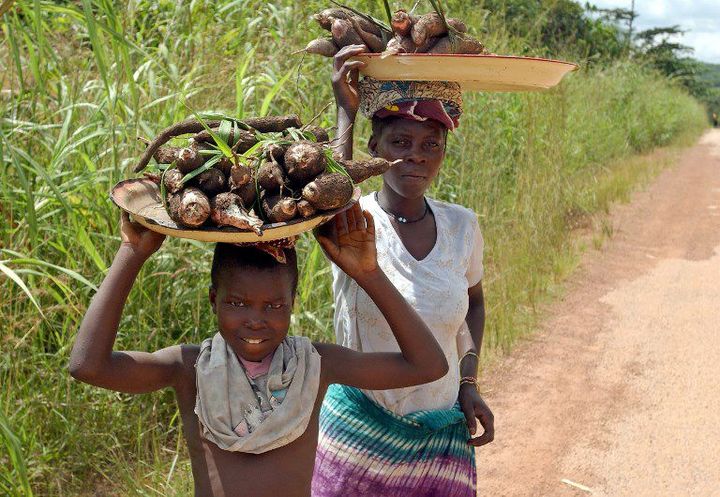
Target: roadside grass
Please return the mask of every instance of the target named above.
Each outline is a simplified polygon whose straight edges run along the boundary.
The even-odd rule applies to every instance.
[[[0,316],[2,324],[0,367],[0,442],[0,490],[16,495],[73,496],[107,488],[107,495],[190,495],[192,484],[172,392],[130,397],[72,382],[65,367],[78,324],[118,245],[118,211],[107,198],[110,187],[125,177],[141,149],[136,136],[153,136],[159,129],[198,110],[297,113],[306,121],[331,101],[330,65],[326,59],[288,55],[321,31],[308,23],[309,14],[327,6],[325,2],[204,1],[175,3],[138,0],[121,5],[105,0],[58,2],[20,0],[2,19],[0,94]],[[609,67],[591,66],[572,76],[557,90],[542,94],[469,94],[462,126],[450,140],[446,164],[432,192],[435,197],[468,206],[478,213],[486,242],[486,291],[489,310],[484,354],[506,350],[533,326],[536,308],[577,261],[569,235],[578,219],[589,218],[628,194],[655,164],[620,166],[626,158],[661,146],[695,139],[706,124],[703,109],[684,92],[644,68],[625,63]],[[141,272],[125,311],[118,339],[119,348],[150,350],[181,342],[198,342],[213,331],[213,318],[206,300],[211,247],[182,240],[169,240]],[[304,236],[299,243],[301,273],[292,331],[318,339],[333,340],[330,270],[314,240]],[[448,2],[450,11],[464,14],[470,25],[486,27],[486,44],[499,53],[517,53],[532,41],[507,38],[501,28],[462,1]],[[357,152],[362,154],[369,123],[362,121],[357,134]],[[320,125],[334,124],[332,107],[320,117]],[[377,2],[364,1],[357,7],[376,10]]]

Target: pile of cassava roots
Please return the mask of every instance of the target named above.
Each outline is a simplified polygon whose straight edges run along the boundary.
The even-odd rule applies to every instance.
[[[145,175],[158,183],[169,215],[179,226],[190,228],[231,226],[244,231],[255,231],[259,236],[268,224],[287,222],[299,218],[310,218],[321,212],[341,208],[352,199],[354,185],[388,170],[392,164],[381,158],[366,160],[342,160],[334,157],[327,131],[316,125],[303,126],[297,115],[255,118],[208,120],[185,120],[164,130],[152,141],[145,140],[147,148],[135,168],[135,173],[143,170],[153,157],[157,163],[157,171]],[[186,146],[169,146],[168,141],[186,135],[190,135]]]
[[[361,44],[367,46],[368,52],[393,54],[404,53],[456,54],[485,54],[489,53],[481,42],[467,34],[467,26],[459,19],[447,18],[438,11],[418,16],[403,10],[396,11],[392,16],[390,26],[372,17],[347,8],[338,7],[324,10],[313,16],[319,25],[331,33],[331,37],[318,38],[310,42],[304,50],[309,53],[332,57],[342,48],[348,45]]]

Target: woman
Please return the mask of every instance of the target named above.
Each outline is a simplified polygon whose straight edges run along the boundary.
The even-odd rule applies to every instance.
[[[362,62],[347,60],[365,50],[361,44],[343,48],[334,58],[333,86],[338,109],[339,148],[346,159],[352,156],[353,126],[358,109],[373,120],[373,132],[368,144],[371,155],[398,162],[384,175],[382,189],[362,198],[360,204],[376,218],[378,260],[384,271],[432,330],[451,365],[450,372],[440,380],[418,387],[381,391],[366,391],[334,385],[326,396],[321,414],[320,433],[313,482],[314,497],[369,495],[388,496],[471,496],[476,494],[475,447],[491,442],[494,435],[492,414],[478,393],[476,375],[484,325],[482,238],[475,214],[463,207],[426,198],[425,193],[440,170],[444,158],[447,133],[457,126],[463,104],[459,86],[453,83],[378,82],[367,78],[357,82]],[[377,308],[353,281],[334,266],[335,326],[338,343],[363,352],[390,352],[398,348]],[[474,439],[478,418],[485,431]]]

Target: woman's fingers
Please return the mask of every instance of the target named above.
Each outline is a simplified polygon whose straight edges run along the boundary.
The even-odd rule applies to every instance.
[[[339,71],[348,59],[367,51],[367,47],[364,45],[357,44],[355,45],[349,45],[342,48],[338,52],[333,59],[334,70]]]
[[[356,219],[356,208],[357,204],[356,204],[346,211],[346,215],[348,230],[348,232],[353,232],[358,229]]]
[[[474,415],[480,422],[484,429],[483,434],[476,438],[471,439],[468,443],[477,447],[490,443],[494,440],[494,419],[493,415],[487,406],[483,404],[475,405]]]
[[[136,239],[141,233],[145,228],[141,225],[131,219],[129,213],[125,211],[121,211],[121,218],[120,227],[121,235],[125,241],[130,241]]]
[[[368,211],[363,210],[362,213],[366,223],[366,229],[367,233],[371,235],[374,239],[375,235],[375,228],[374,219],[371,213]]]
[[[348,70],[347,75],[348,73],[347,79],[348,83],[353,87],[357,87],[359,76],[360,69],[366,67],[366,63],[361,61],[352,61],[345,64]]]
[[[331,259],[335,259],[339,253],[339,249],[337,245],[331,240],[325,236],[316,234],[316,238],[321,247],[325,252]]]
[[[349,59],[367,51],[367,48],[363,45],[351,45],[343,48],[334,56],[334,66],[333,83],[349,83],[355,87],[359,76],[359,70],[367,65],[361,61],[350,61]]]
[[[335,229],[338,238],[348,233],[347,214],[348,213],[344,212],[336,215],[334,219],[335,225]]]
[[[335,76],[335,82],[341,83],[345,82],[355,87],[359,77],[359,69],[363,68],[366,64],[361,61],[350,61],[343,64],[339,71],[338,70]]]
[[[490,431],[486,430],[482,435],[476,438],[473,438],[468,441],[468,444],[473,446],[478,447],[491,443],[494,439],[494,431]]]
[[[468,402],[464,403],[461,403],[461,409],[466,419],[466,423],[469,431],[472,437],[476,432],[477,424],[472,404]],[[472,439],[468,442],[471,443]]]

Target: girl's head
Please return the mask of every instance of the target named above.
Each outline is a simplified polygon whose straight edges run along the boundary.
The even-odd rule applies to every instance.
[[[209,296],[213,311],[216,315],[220,333],[236,354],[249,361],[258,361],[270,354],[277,348],[288,333],[298,278],[295,249],[284,249],[287,261],[284,265],[267,253],[252,247],[240,247],[235,245],[218,243],[215,249],[211,272],[211,285]]]
[[[398,159],[402,160],[383,175],[385,185],[401,196],[407,198],[415,198],[422,197],[437,175],[444,159],[448,129],[436,120],[417,121],[398,117],[375,118],[372,122],[372,134],[367,145],[371,155],[393,161]]]

